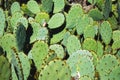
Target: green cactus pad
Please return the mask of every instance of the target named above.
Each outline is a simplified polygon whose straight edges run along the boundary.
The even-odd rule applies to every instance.
[[[65,46],[67,45],[67,40],[69,36],[70,38],[70,32],[68,30],[65,34],[63,39],[61,43]]]
[[[21,5],[17,2],[13,2],[15,3],[12,3],[11,8],[10,8],[12,16],[15,12],[20,12],[21,11],[20,6]]]
[[[87,15],[86,14],[84,15],[81,17],[80,16],[76,24],[76,30],[78,35],[80,35],[84,33],[84,29],[89,25],[93,25],[93,19]]]
[[[87,38],[94,38],[96,33],[96,30],[94,26],[90,25],[88,26],[84,29],[84,36],[85,40]]]
[[[5,24],[5,15],[2,9],[0,7],[0,37],[2,37],[4,32]]]
[[[54,14],[51,18],[48,23],[48,27],[51,29],[54,29],[59,27],[63,24],[65,19],[63,14],[61,13],[58,13]]]
[[[45,66],[43,70],[41,70],[41,72],[39,76],[39,80],[48,80],[46,79],[55,80],[70,80],[71,79],[71,75],[69,74],[71,74],[70,70],[68,66],[64,61],[58,60],[54,60],[50,62],[49,61],[48,65]]]
[[[74,28],[76,25],[77,20],[80,16],[84,15],[83,14],[82,6],[79,4],[74,4],[69,11],[67,16],[66,19],[66,27],[69,28]]]
[[[27,6],[28,10],[29,10],[33,13],[36,14],[40,12],[40,9],[38,4],[35,0],[31,0],[27,2]]]
[[[99,31],[101,35],[103,41],[106,45],[110,43],[112,36],[112,32],[111,25],[108,23],[110,22],[104,21],[101,25],[99,29]]]
[[[65,1],[63,0],[53,0],[54,4],[54,8],[53,12],[55,13],[59,12],[63,10],[65,5]]]
[[[90,38],[86,38],[83,43],[82,46],[82,48],[87,50],[96,52],[97,50],[97,43],[94,39]]]
[[[21,64],[23,70],[24,80],[28,80],[27,79],[30,73],[30,63],[28,58],[23,52],[19,52],[21,53],[18,53],[18,56],[20,60]]]
[[[112,36],[113,40],[113,41],[117,41],[120,40],[120,30],[116,30],[114,31],[113,32],[113,38]]]
[[[103,14],[105,19],[107,19],[108,18],[110,13],[112,9],[112,1],[110,0],[105,0],[103,5],[104,5],[102,9],[103,9]]]
[[[53,0],[41,0],[43,10],[49,13],[52,11],[53,4]]]
[[[43,22],[48,22],[49,20],[49,14],[48,14],[44,12],[40,12],[42,13],[37,13],[37,15],[35,17],[35,21],[41,24],[42,25],[45,23]]]
[[[5,34],[2,38],[1,37],[0,44],[3,49],[3,50],[7,52],[7,57],[9,61],[10,63],[11,61],[11,57],[12,53],[11,55],[11,49],[12,47],[16,47],[17,49],[17,46],[15,36],[9,33],[7,34]]]
[[[112,46],[113,52],[117,50],[118,49],[120,49],[120,40],[113,42]]]
[[[52,44],[60,42],[63,38],[66,32],[65,28],[64,30],[58,33],[59,34],[54,34],[50,41],[50,44]]]
[[[48,52],[48,47],[47,43],[46,43],[42,41],[38,41],[36,42],[35,42],[32,48],[32,51],[31,51],[34,63],[35,63],[35,67],[36,65],[38,72],[41,68],[41,66],[45,57],[47,56]]]
[[[13,14],[10,20],[11,26],[13,30],[16,29],[16,28],[19,18],[23,17],[22,13],[21,12],[17,12]]]
[[[0,56],[0,79],[3,80],[10,80],[11,72],[10,68],[11,70],[10,65],[10,64],[7,59],[3,56]]]
[[[57,44],[52,44],[54,45],[50,45],[49,49],[55,51],[56,55],[57,53],[57,58],[63,59],[65,57],[65,53],[63,47],[61,45]]]
[[[103,56],[99,61],[96,67],[96,68],[99,73],[101,80],[105,80],[106,77],[107,79],[109,74],[119,63],[115,56],[114,56],[110,54],[107,54]]]
[[[18,50],[21,51],[23,50],[26,38],[26,30],[24,26],[22,25],[24,24],[19,23],[21,24],[18,24],[16,32],[16,39]]]
[[[76,51],[81,49],[81,45],[79,40],[76,36],[72,35],[69,37],[68,38],[66,46],[69,56],[70,55],[74,52],[76,52]]]
[[[99,59],[100,58],[103,56],[103,46],[101,42],[99,41],[97,41],[97,51],[96,53]]]
[[[93,18],[93,20],[98,21],[103,19],[103,16],[101,12],[96,8],[91,10],[90,11],[88,14],[89,16]],[[98,17],[98,15],[99,15],[99,16]]]
[[[71,71],[71,76],[75,77],[77,72],[79,72],[80,76],[85,76],[86,75],[90,77],[92,80],[94,78],[94,74],[95,74],[94,70],[94,66],[92,60],[93,60],[92,55],[89,51],[83,50],[77,50],[79,51],[75,52],[68,58],[67,63],[70,67]]]
[[[112,70],[112,71],[109,75],[109,80],[119,80],[120,78],[120,66],[117,66],[116,68]]]
[[[24,17],[22,17],[18,19],[17,23],[22,23],[27,30],[28,26],[28,20]]]
[[[47,42],[48,40],[48,29],[45,27],[36,26],[34,27],[33,28],[33,33],[31,37],[30,38],[30,43],[34,42],[38,40],[42,40]]]

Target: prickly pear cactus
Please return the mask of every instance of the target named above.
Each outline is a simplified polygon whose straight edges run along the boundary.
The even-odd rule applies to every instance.
[[[35,65],[36,66],[38,71],[41,69],[41,66],[43,62],[45,57],[47,56],[48,52],[48,47],[47,43],[46,43],[42,41],[39,41],[35,42],[35,43],[32,48],[32,52],[31,50],[32,55]]]
[[[0,37],[3,36],[5,27],[5,15],[2,9],[0,7],[0,18],[1,16],[0,23]]]
[[[0,76],[1,80],[10,80],[11,73],[10,64],[7,59],[8,58],[3,57],[5,56],[0,56]]]
[[[119,80],[120,66],[120,8],[120,0],[0,0],[0,64],[0,76],[1,80],[59,80]],[[7,73],[6,72],[6,70],[10,71]]]
[[[93,62],[92,60],[93,60],[92,54],[88,51],[84,50],[79,50],[75,52],[68,58],[67,63],[70,67],[71,71],[71,76],[75,77],[77,74],[77,70],[79,72],[80,76],[85,76],[86,75],[90,77],[92,80],[94,78],[94,74],[95,74]]]
[[[101,35],[103,41],[106,45],[109,44],[112,38],[112,29],[110,24],[108,23],[110,22],[104,21],[101,25],[99,29],[99,31]]]
[[[68,38],[66,46],[69,56],[70,55],[74,52],[76,52],[76,51],[81,49],[81,45],[80,42],[76,36],[72,35],[69,37]]]
[[[39,75],[39,80],[48,80],[46,79],[55,80],[70,80],[71,78],[70,69],[68,65],[67,65],[65,61],[58,60],[54,60],[50,62],[43,68],[45,69],[42,69]]]

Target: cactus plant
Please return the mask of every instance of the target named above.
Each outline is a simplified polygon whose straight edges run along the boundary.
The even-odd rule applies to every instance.
[[[58,13],[54,14],[51,18],[48,23],[48,27],[51,29],[54,29],[59,27],[63,24],[65,19],[63,14],[61,13]]]
[[[41,0],[43,10],[48,13],[50,13],[52,10],[53,4],[53,0]]]
[[[76,52],[76,51],[81,49],[81,45],[80,42],[76,36],[72,35],[69,37],[68,38],[66,46],[69,56],[70,55],[74,52]]]
[[[41,70],[41,72],[39,76],[39,80],[48,80],[46,79],[55,80],[70,80],[71,79],[69,66],[63,61],[59,60],[54,60],[50,62],[49,61],[48,65],[45,66],[43,70]],[[56,75],[56,76],[55,77],[55,75]]]
[[[7,59],[8,58],[3,57],[5,56],[0,56],[0,76],[1,80],[10,80],[11,73],[10,64]]]
[[[29,10],[34,14],[36,14],[40,12],[40,9],[38,4],[35,0],[31,0],[27,2],[27,6],[28,10]]]
[[[54,51],[56,53],[57,57],[58,58],[63,59],[65,57],[65,53],[63,47],[61,45],[57,44],[52,44],[54,45],[50,45],[49,49]]]
[[[115,30],[114,32],[113,30],[113,34],[112,38],[114,42],[120,40],[120,30]]]
[[[12,16],[15,12],[20,12],[21,11],[20,6],[21,5],[17,2],[14,2],[11,6],[10,8]]]
[[[83,50],[77,50],[79,51],[75,52],[68,58],[67,63],[70,67],[71,71],[71,76],[74,76],[72,77],[76,76],[77,72],[77,70],[80,74],[80,76],[85,76],[86,75],[90,77],[92,80],[94,77],[94,73],[95,75],[93,62],[92,59],[93,61],[92,55],[89,51]]]
[[[107,54],[103,56],[99,61],[96,67],[97,71],[99,72],[100,78],[102,80],[108,79],[109,75],[109,74],[119,63],[119,62],[114,55],[108,54]]]
[[[53,12],[55,13],[59,12],[63,10],[65,5],[65,1],[63,0],[53,0],[54,4],[54,8]]]
[[[41,13],[37,13],[35,17],[35,21],[41,24],[42,25],[43,25],[45,21],[47,23],[49,20],[49,14],[48,14],[44,12],[39,12]]]
[[[86,38],[83,43],[82,46],[82,48],[87,50],[96,52],[97,50],[97,43],[94,39],[90,38]]]
[[[18,19],[17,22],[18,23],[22,23],[26,29],[27,31],[28,25],[28,20],[24,17],[22,17]]]
[[[110,43],[112,36],[112,32],[111,25],[108,23],[110,22],[104,21],[101,25],[99,29],[99,31],[101,35],[103,41],[106,45]]]
[[[73,5],[69,11],[67,16],[66,19],[66,27],[69,28],[74,28],[76,25],[77,20],[79,17],[80,16],[84,15],[83,14],[82,6],[79,4],[75,4],[77,5]]]
[[[6,26],[5,23],[5,16],[4,12],[0,7],[0,18],[1,16],[0,23],[0,37],[3,36],[5,27]]]
[[[16,34],[15,38],[16,37],[17,46],[19,51],[22,51],[23,50],[26,38],[26,30],[24,26],[22,25],[24,24],[19,23],[17,27]]]
[[[41,66],[45,57],[47,56],[48,52],[48,47],[47,43],[46,43],[42,41],[37,41],[37,43],[36,41],[34,45],[33,45],[31,53],[32,53],[33,60],[35,64],[35,67],[36,65],[38,72],[41,68]]]

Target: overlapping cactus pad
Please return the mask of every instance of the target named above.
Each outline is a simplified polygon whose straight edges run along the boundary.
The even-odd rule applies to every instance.
[[[0,0],[0,80],[120,80],[120,0]]]

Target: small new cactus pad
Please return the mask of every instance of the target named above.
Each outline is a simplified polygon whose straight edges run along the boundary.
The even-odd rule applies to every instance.
[[[41,0],[42,6],[42,7],[44,10],[45,11],[49,13],[52,11],[53,4],[53,0]]]
[[[42,41],[38,41],[36,42],[35,42],[32,48],[32,51],[31,51],[34,63],[35,63],[35,67],[36,65],[38,72],[41,68],[41,66],[45,57],[47,56],[48,52],[48,47],[47,43],[46,43]]]
[[[5,15],[2,9],[0,7],[0,37],[3,36],[5,25]]]
[[[91,10],[90,11],[88,14],[89,16],[93,18],[93,20],[94,20],[98,21],[103,19],[103,14],[96,8]],[[98,15],[99,15],[99,16],[98,17]]]
[[[119,62],[114,55],[108,54],[107,54],[103,56],[99,61],[96,67],[97,70],[100,76],[100,78],[101,80],[105,80],[106,77],[107,79],[109,74],[119,63]]]
[[[23,70],[24,80],[27,80],[30,73],[30,63],[28,58],[23,52],[19,52],[21,53],[18,53],[18,56],[20,60],[21,64]]]
[[[63,14],[61,13],[57,13],[53,15],[50,19],[48,23],[48,27],[51,29],[54,29],[60,27],[64,22],[65,18]]]
[[[77,50],[79,51],[75,52],[68,58],[67,63],[70,67],[71,71],[71,76],[75,77],[77,74],[78,71],[81,77],[82,76],[88,75],[86,76],[89,76],[92,80],[94,78],[94,74],[95,74],[93,62],[92,59],[93,61],[92,55],[89,51],[83,50]]]
[[[109,80],[119,80],[120,78],[120,66],[117,66],[117,67],[112,70],[112,71],[109,75]]]
[[[65,1],[63,0],[53,0],[54,4],[54,8],[53,12],[55,13],[59,12],[63,10],[65,5]]]
[[[69,37],[68,38],[66,46],[69,56],[70,55],[74,52],[76,52],[76,51],[81,49],[81,45],[79,40],[76,36],[72,35]]]
[[[21,5],[17,2],[14,2],[11,6],[10,8],[12,16],[15,12],[20,12],[21,11],[20,6]]]
[[[29,9],[32,13],[36,14],[40,12],[40,9],[38,3],[34,0],[29,0],[27,3],[27,5],[28,11]]]
[[[111,24],[110,26],[109,22],[105,21],[103,22],[102,23],[100,27],[99,26],[99,31],[101,35],[103,41],[106,45],[110,43],[112,37],[112,33]]]
[[[97,41],[97,49],[96,53],[98,58],[101,58],[103,55],[103,46],[101,42],[99,41]]]
[[[96,52],[97,50],[97,43],[94,39],[90,38],[86,38],[83,43],[82,46],[83,49]]]
[[[70,38],[70,34],[71,35],[69,31],[68,30],[65,34],[63,39],[61,43],[62,43],[62,45],[66,46],[67,44],[67,40],[69,36]]]
[[[11,72],[10,68],[11,70],[10,65],[10,64],[7,59],[3,56],[0,56],[0,79],[3,80],[10,80]]]
[[[112,36],[113,40],[113,41],[117,41],[120,40],[120,30],[116,30],[114,31],[113,32],[113,38]]]
[[[76,30],[78,35],[80,35],[84,33],[84,29],[89,25],[93,25],[93,19],[87,15],[85,13],[83,16],[79,17],[79,18],[76,24]]]
[[[54,34],[50,41],[50,44],[52,44],[60,42],[63,38],[66,32],[65,28],[64,30],[58,33],[59,34]]]
[[[96,33],[96,30],[94,26],[92,25],[87,26],[84,30],[84,36],[85,40],[87,38],[94,38]]]
[[[41,24],[42,26],[46,21],[46,24],[49,20],[49,14],[44,12],[40,12],[42,13],[37,13],[37,15],[35,17],[35,21]]]
[[[50,45],[49,49],[54,51],[56,54],[58,58],[63,59],[65,55],[65,54],[64,50],[62,46],[58,44],[52,44],[54,45]]]
[[[21,51],[23,50],[26,38],[26,30],[23,24],[19,23],[21,24],[18,24],[16,32],[16,39],[18,50]]]
[[[79,4],[74,4],[69,11],[67,16],[66,19],[66,27],[69,28],[74,28],[76,25],[77,20],[80,16],[84,15],[83,14],[82,6]]]
[[[3,50],[7,52],[7,57],[9,61],[10,63],[11,61],[11,57],[12,53],[11,55],[11,49],[12,47],[16,47],[17,49],[17,46],[15,36],[9,33],[7,34],[5,34],[2,38],[1,37],[0,44],[3,49]]]
[[[120,40],[113,42],[112,46],[113,52],[113,53],[117,51],[116,50],[120,49]]]
[[[69,67],[64,61],[58,60],[54,60],[50,62],[43,68],[43,71],[42,69],[39,75],[39,80],[48,80],[46,79],[53,80],[70,80],[71,78],[71,73]]]

